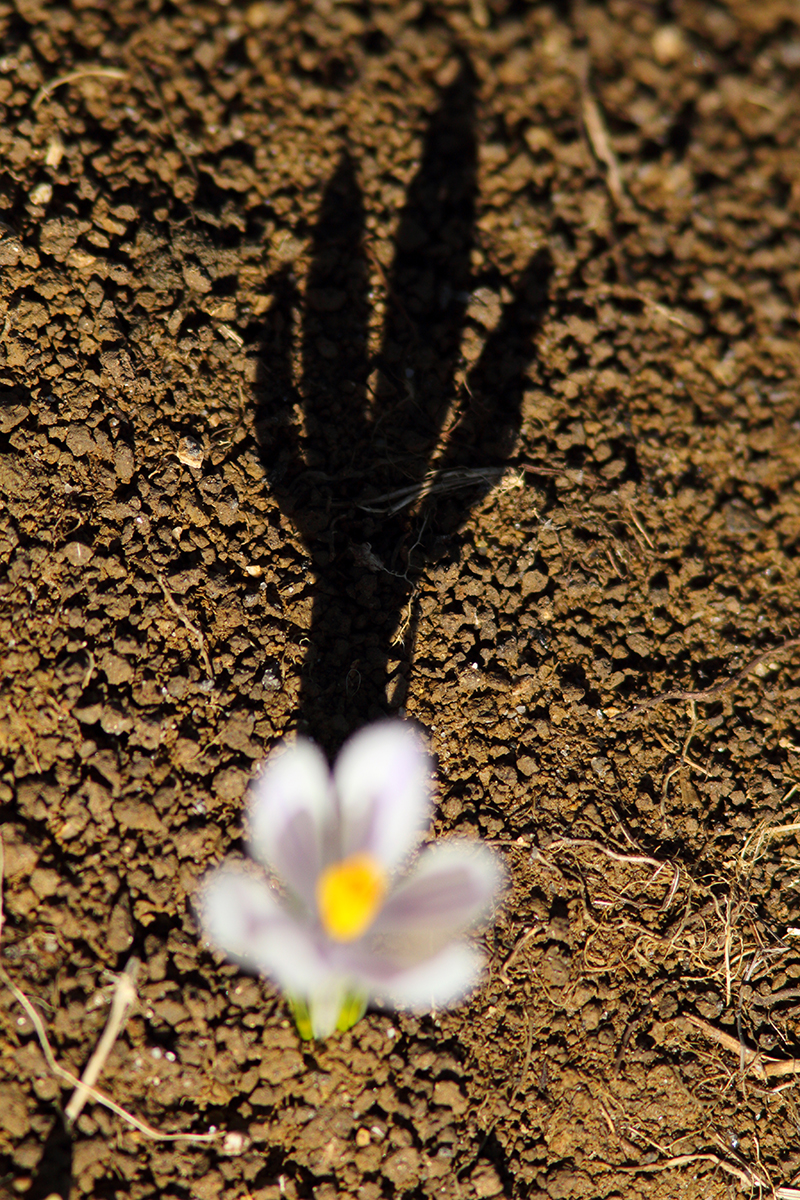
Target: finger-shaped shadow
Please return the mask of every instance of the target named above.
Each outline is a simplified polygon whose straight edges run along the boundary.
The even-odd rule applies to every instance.
[[[379,360],[370,364],[367,353],[369,305],[363,202],[352,161],[345,154],[325,190],[313,236],[300,336],[301,383],[294,385],[295,318],[300,301],[291,272],[283,271],[271,281],[274,298],[263,340],[262,368],[257,387],[257,429],[270,485],[303,537],[312,557],[315,575],[309,646],[302,672],[299,723],[332,752],[352,730],[402,703],[413,632],[407,628],[415,573],[422,561],[420,531],[437,527],[436,493],[396,513],[370,511],[366,499],[407,485],[415,494],[431,471],[472,466],[502,463],[519,425],[524,372],[532,351],[531,338],[546,300],[548,269],[543,257],[532,263],[468,379],[469,400],[451,437],[442,432],[456,400],[455,380],[471,287],[470,262],[475,215],[474,79],[466,62],[454,83],[444,90],[428,128],[419,165],[399,222],[394,259],[387,281],[386,315]],[[448,502],[447,523],[450,530],[465,523],[481,489],[477,487]]]
[[[302,332],[303,407],[305,430],[305,462],[309,481],[320,480],[327,505],[346,499],[353,486],[353,475],[367,430],[365,404],[368,368],[366,342],[369,318],[368,301],[369,277],[364,248],[364,216],[362,195],[349,154],[345,153],[325,190],[312,242],[311,265],[306,285]]]
[[[453,399],[453,380],[460,358],[465,312],[470,299],[472,251],[476,204],[475,81],[469,64],[465,60],[455,81],[445,90],[428,129],[419,170],[411,184],[396,236],[396,251],[389,278],[383,341],[373,413],[376,441],[386,445],[386,456],[398,484],[401,471],[414,480],[424,475]]]
[[[324,193],[311,248],[311,266],[303,299],[299,294],[292,270],[286,266],[269,281],[273,302],[262,340],[262,356],[256,388],[256,428],[269,481],[312,552],[320,535],[330,528],[334,509],[353,490],[355,449],[365,438],[366,343],[368,278],[363,248],[363,203],[350,156],[344,154]],[[302,301],[304,306],[301,339],[302,386],[295,385],[295,317]],[[318,567],[325,557],[321,552],[314,555]]]
[[[325,190],[312,239],[311,262],[304,295],[300,348],[301,383],[298,390],[293,381],[296,332],[294,318],[300,299],[291,273],[285,269],[270,282],[274,299],[263,341],[261,371],[257,386],[256,428],[269,481],[281,505],[298,528],[312,556],[315,576],[309,647],[302,674],[299,723],[331,750],[355,727],[379,713],[380,678],[385,667],[385,654],[381,658],[381,609],[394,610],[397,597],[376,597],[376,575],[364,546],[369,524],[357,508],[370,458],[371,423],[366,409],[368,301],[369,280],[365,255],[363,202],[351,158],[345,153]],[[397,578],[386,575],[391,591],[397,590]]]
[[[452,429],[449,441],[437,466],[442,475],[449,471],[503,466],[513,452],[521,421],[526,370],[533,356],[534,341],[548,306],[552,263],[549,251],[543,248],[531,258],[515,287],[511,300],[504,307],[497,325],[487,338],[479,359],[469,371],[464,391],[462,411]],[[476,482],[470,496],[470,509],[495,481],[491,475],[485,483]],[[466,515],[463,504],[457,504],[450,515],[449,528],[461,527]],[[440,505],[439,522],[445,520]]]
[[[483,350],[448,413],[454,417],[441,453],[436,459],[435,472],[419,473],[415,486],[400,490],[399,502],[412,495],[410,517],[420,532],[418,539],[423,554],[432,539],[422,537],[426,528],[437,535],[452,535],[462,528],[482,498],[498,484],[504,467],[512,456],[521,422],[526,371],[533,355],[535,338],[547,310],[552,264],[549,252],[543,249],[530,260],[518,283],[510,302],[504,307],[499,322],[486,341]],[[409,622],[403,640],[410,654],[414,644],[418,612],[415,608],[405,619]],[[390,642],[396,637],[393,629],[389,635]]]

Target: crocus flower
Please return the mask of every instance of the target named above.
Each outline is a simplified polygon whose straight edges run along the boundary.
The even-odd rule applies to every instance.
[[[203,933],[219,949],[248,968],[272,979],[289,996],[301,1036],[321,1038],[354,1025],[371,1001],[397,1008],[427,1011],[457,1002],[472,988],[479,976],[483,959],[462,935],[490,906],[502,886],[503,873],[497,858],[485,845],[454,838],[423,849],[410,870],[401,870],[429,821],[431,763],[414,729],[401,721],[386,721],[361,730],[343,747],[332,772],[319,748],[302,739],[270,758],[249,800],[249,849],[253,862],[230,861],[213,870],[203,883],[198,910]]]

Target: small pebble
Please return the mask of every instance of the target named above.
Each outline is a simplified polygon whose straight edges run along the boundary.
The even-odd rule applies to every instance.
[[[272,670],[268,669],[264,673],[261,680],[262,686],[266,691],[277,692],[281,690],[281,680]]]
[[[82,566],[88,564],[93,557],[94,553],[93,549],[80,541],[74,541],[67,544],[64,550],[65,556],[70,563],[75,566]]]
[[[240,1155],[246,1150],[250,1143],[250,1139],[244,1133],[237,1131],[231,1131],[226,1134],[223,1140],[222,1149],[223,1153],[230,1155]]]
[[[657,29],[652,38],[652,46],[654,55],[659,65],[666,66],[677,61],[682,57],[686,49],[686,43],[682,31],[676,25],[665,25]]]
[[[32,204],[39,206],[47,206],[51,202],[53,195],[53,189],[51,184],[47,182],[42,182],[34,187],[29,194],[29,199]]]
[[[64,143],[60,135],[57,131],[51,137],[48,146],[45,159],[45,165],[52,169],[57,169],[60,164],[65,151]]]
[[[183,464],[193,469],[198,470],[203,466],[204,454],[201,443],[192,437],[186,436],[180,441],[177,453],[178,460]]]

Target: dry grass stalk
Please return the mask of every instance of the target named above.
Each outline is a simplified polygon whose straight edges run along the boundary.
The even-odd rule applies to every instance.
[[[760,859],[768,846],[774,839],[800,833],[800,822],[792,822],[772,827],[766,819],[757,828],[746,840],[739,855],[739,864],[742,869],[750,869]],[[784,794],[779,803],[779,808],[785,808],[794,795],[800,788],[800,784],[795,784]]]
[[[99,1078],[109,1054],[138,998],[135,983],[137,974],[141,964],[136,957],[130,959],[124,971],[118,976],[112,1000],[110,1014],[102,1035],[81,1077],[80,1085],[73,1094],[65,1110],[64,1117],[68,1128],[72,1127],[77,1120],[90,1094],[90,1090]]]
[[[58,88],[85,78],[100,77],[115,79],[124,79],[128,77],[128,71],[114,68],[96,67],[85,67],[60,77],[41,87],[34,98],[32,105],[34,111]]]
[[[690,1014],[685,1014],[681,1020],[695,1027],[716,1043],[738,1056],[742,1073],[750,1073],[762,1082],[793,1075],[800,1074],[800,1059],[795,1058],[784,1060],[765,1058],[762,1054],[726,1032],[718,1029],[702,1019]]]
[[[637,976],[641,968],[651,971],[655,963],[667,972],[675,972],[686,981],[718,982],[732,1001],[739,985],[753,982],[762,966],[785,954],[789,948],[782,942],[767,950],[749,918],[750,908],[738,885],[739,869],[735,879],[720,879],[707,883],[699,882],[677,864],[642,854],[627,854],[610,848],[593,839],[558,838],[546,848],[554,859],[562,851],[578,858],[584,885],[584,930],[582,951],[583,969],[592,975],[621,970]],[[666,890],[662,901],[653,891],[663,880]],[[634,870],[639,866],[655,868],[644,878]],[[542,855],[537,855],[543,866],[551,866]],[[604,866],[591,861],[601,854]],[[615,872],[608,863],[618,864]],[[677,907],[677,915],[669,915]]]
[[[429,472],[420,483],[391,491],[372,498],[369,503],[362,503],[357,506],[364,511],[381,516],[393,516],[407,507],[432,495],[445,494],[479,485],[495,486],[501,483],[506,472],[506,468],[456,468],[437,472]],[[507,487],[520,486],[517,475]]]
[[[595,157],[605,165],[607,187],[618,210],[629,208],[630,202],[625,190],[618,161],[612,147],[602,112],[592,92],[589,79],[589,61],[587,53],[583,52],[578,55],[578,75],[581,92],[581,103],[584,126]]]
[[[73,1121],[67,1120],[68,1127],[76,1119],[87,1099],[91,1099],[109,1109],[147,1138],[154,1141],[204,1143],[217,1141],[225,1136],[221,1131],[213,1130],[205,1134],[178,1133],[174,1134],[164,1134],[133,1115],[94,1087],[90,1072],[97,1078],[121,1025],[114,1028],[112,1021],[114,1017],[113,1011],[100,1042],[85,1071],[83,1079],[79,1078],[58,1063],[50,1045],[41,1017],[27,996],[10,978],[4,968],[0,965],[0,982],[4,983],[28,1016],[35,1031],[47,1065],[54,1077],[75,1088],[67,1113],[72,1106],[74,1113]],[[4,872],[4,861],[2,835],[0,830],[0,936],[3,928],[3,907],[2,903]],[[101,1059],[98,1054],[110,1030],[114,1033]],[[124,997],[125,988],[120,989]]]
[[[194,1134],[186,1133],[164,1134],[133,1115],[96,1088],[85,1084],[71,1072],[60,1066],[55,1058],[39,1014],[26,996],[13,982],[2,967],[0,967],[0,979],[6,985],[23,1008],[34,1027],[47,1064],[53,1075],[76,1089],[85,1089],[87,1097],[109,1109],[150,1140],[172,1142],[181,1141],[200,1143],[216,1141],[223,1136],[219,1131],[213,1130],[206,1134]]]
[[[615,1169],[628,1174],[649,1174],[702,1162],[710,1163],[738,1179],[743,1186],[748,1189],[758,1188],[760,1190],[768,1187],[768,1181],[748,1167],[733,1164],[714,1153],[708,1152],[696,1154],[685,1154],[673,1156],[652,1164],[619,1167]]]
[[[539,931],[536,926],[525,931],[521,936],[515,945],[510,954],[500,968],[499,975],[501,980],[505,986],[509,986],[511,982],[508,972],[519,957],[526,946]]]

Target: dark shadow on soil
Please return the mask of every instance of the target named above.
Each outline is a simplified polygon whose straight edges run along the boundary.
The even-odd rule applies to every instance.
[[[262,365],[256,387],[257,431],[267,477],[282,507],[299,530],[312,557],[315,580],[309,647],[303,669],[299,724],[332,752],[357,727],[403,705],[414,637],[415,580],[423,560],[433,552],[441,554],[508,463],[519,427],[524,377],[548,295],[550,260],[545,252],[533,257],[476,362],[466,371],[461,354],[466,312],[476,282],[471,272],[476,197],[475,80],[466,60],[456,81],[444,90],[429,125],[419,168],[409,189],[387,278],[381,350],[372,362],[368,356],[370,250],[356,165],[346,151],[325,190],[313,236],[311,264],[303,301],[288,267],[270,281],[274,299],[262,338]],[[392,494],[408,488],[407,504]],[[295,384],[297,359],[303,380]]]
[[[72,1187],[72,1169],[73,1143],[59,1116],[56,1120],[43,1148],[39,1164],[26,1195],[32,1200],[44,1200],[48,1197],[60,1197],[65,1200],[69,1197]]]

